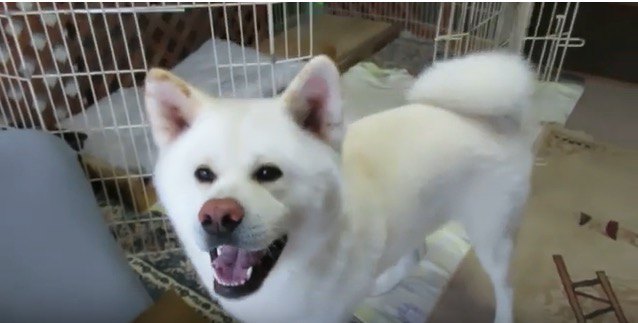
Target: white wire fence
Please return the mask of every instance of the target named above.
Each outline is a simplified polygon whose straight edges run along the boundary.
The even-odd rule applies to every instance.
[[[433,60],[450,58],[477,51],[499,48],[506,48],[524,53],[535,64],[538,78],[544,81],[559,81],[567,51],[570,47],[581,47],[585,44],[583,39],[571,36],[578,10],[579,3],[523,3],[457,2],[448,3],[331,3],[326,10],[332,14],[384,21],[402,25],[405,31],[427,44],[431,43],[435,46]]]
[[[523,51],[538,64],[537,73],[542,80],[558,80],[568,47],[581,46],[583,41],[570,36],[579,4],[453,3],[325,3],[321,5],[306,3],[109,3],[47,2],[15,3],[3,2],[0,6],[0,125],[25,128],[36,128],[62,136],[78,150],[82,158],[82,165],[92,184],[113,233],[126,251],[132,254],[175,250],[178,244],[165,217],[154,208],[157,201],[151,179],[152,166],[156,157],[143,107],[141,88],[146,71],[151,67],[162,67],[218,96],[257,97],[271,96],[283,90],[302,65],[313,53],[313,28],[293,28],[312,24],[315,13],[357,17],[399,24],[416,39],[435,49],[433,59],[444,59],[479,50],[502,47]],[[284,51],[275,48],[275,36],[284,36]]]
[[[524,52],[528,58],[536,63],[536,72],[539,79],[545,81],[559,81],[568,49],[576,47],[583,47],[585,44],[585,40],[572,35],[579,7],[579,3],[548,3],[542,2],[530,9],[530,22],[527,36],[524,37],[522,46]]]
[[[260,97],[273,95],[285,86],[304,59],[311,57],[311,52],[304,52],[299,48],[287,48],[285,57],[275,57],[271,39],[279,32],[288,30],[295,24],[307,23],[311,4],[297,3],[291,11],[281,4],[235,3],[11,3],[3,2],[0,9],[0,122],[13,127],[36,128],[63,136],[80,148],[84,169],[93,185],[105,216],[109,220],[113,234],[129,253],[154,252],[178,247],[164,216],[152,209],[157,200],[150,179],[156,153],[143,109],[142,86],[146,71],[151,67],[166,68],[213,94],[224,96]],[[311,40],[313,36],[299,32],[294,37]],[[284,16],[276,17],[274,13],[283,10]]]

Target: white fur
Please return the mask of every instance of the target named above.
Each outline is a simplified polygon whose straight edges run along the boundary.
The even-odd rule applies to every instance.
[[[493,282],[497,301],[496,322],[512,322],[512,292],[507,277],[514,235],[527,194],[532,160],[531,144],[518,119],[509,116],[529,99],[528,89],[532,78],[522,60],[502,54],[480,54],[470,58],[439,63],[431,73],[425,72],[411,91],[411,104],[367,117],[354,123],[347,129],[339,155],[331,146],[344,129],[334,116],[340,116],[335,67],[325,58],[316,58],[309,63],[281,97],[261,100],[236,100],[203,98],[195,110],[185,107],[186,111],[197,111],[186,130],[169,141],[160,140],[160,157],[156,167],[155,184],[180,239],[203,283],[215,298],[212,269],[196,216],[203,202],[214,197],[233,197],[243,205],[246,212],[241,233],[246,244],[260,249],[284,233],[288,233],[288,244],[261,288],[251,295],[239,300],[218,299],[221,305],[238,319],[248,322],[346,322],[363,297],[386,291],[399,281],[416,261],[423,237],[450,220],[460,221],[464,225],[480,260]],[[321,97],[322,134],[302,129],[292,116],[298,113],[290,103],[317,94]],[[261,162],[276,163],[285,175],[276,182],[262,185],[252,181],[249,174]],[[201,185],[194,180],[193,172],[201,164],[209,165],[219,177],[212,185]],[[315,94],[302,90],[314,76],[332,84]],[[165,138],[161,120],[152,117],[154,136]],[[147,110],[164,109],[147,92]]]
[[[476,54],[436,63],[430,68],[425,70],[408,92],[407,97],[408,101],[429,104],[443,107],[456,112],[487,116],[503,116],[521,113],[522,98],[530,96],[534,90],[533,75],[521,57],[502,52],[490,52]]]

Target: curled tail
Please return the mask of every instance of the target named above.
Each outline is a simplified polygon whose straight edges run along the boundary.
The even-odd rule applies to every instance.
[[[534,75],[526,61],[517,55],[499,52],[484,52],[466,56],[436,63],[421,74],[407,94],[407,101],[414,103],[420,103],[432,105],[459,113],[478,116],[501,117],[509,117],[519,120],[527,113],[526,109],[534,89]]]

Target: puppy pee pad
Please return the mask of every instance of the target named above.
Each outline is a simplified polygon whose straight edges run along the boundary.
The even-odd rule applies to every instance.
[[[354,66],[342,75],[341,80],[341,84],[343,100],[343,111],[345,124],[349,124],[366,116],[389,109],[401,106],[406,103],[405,96],[406,91],[411,87],[415,79],[405,69],[382,69],[375,64],[370,62],[363,62]]]
[[[60,122],[59,128],[87,133],[89,137],[85,143],[83,153],[96,157],[115,167],[127,170],[133,174],[147,173],[152,170],[156,155],[156,151],[145,118],[143,103],[143,92],[140,87],[121,88],[87,108],[85,112],[74,115]],[[287,61],[269,64],[273,58],[248,47],[243,47],[234,43],[218,39],[211,39],[173,68],[171,72],[197,87],[216,96],[249,98],[270,96],[286,87],[303,65],[303,62]],[[230,63],[236,66],[229,67]],[[253,64],[247,66],[243,63]]]
[[[584,87],[580,84],[564,82],[551,82],[544,81],[536,83],[535,91],[532,97],[532,104],[531,109],[538,120],[549,123],[555,123],[563,125],[566,123],[567,119],[575,107],[577,102],[584,92]]]
[[[426,238],[428,249],[425,257],[412,272],[390,291],[379,296],[367,298],[357,309],[354,314],[356,319],[361,322],[368,323],[409,322],[422,323],[426,321],[455,271],[470,248],[461,226],[456,223],[451,223]]]

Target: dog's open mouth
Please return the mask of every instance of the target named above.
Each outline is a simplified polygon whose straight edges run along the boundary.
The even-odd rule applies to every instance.
[[[211,263],[214,271],[214,291],[220,296],[227,298],[238,298],[249,295],[258,289],[276,263],[287,242],[287,235],[274,241],[265,249],[255,251],[251,251],[228,245],[223,245],[210,252]]]

